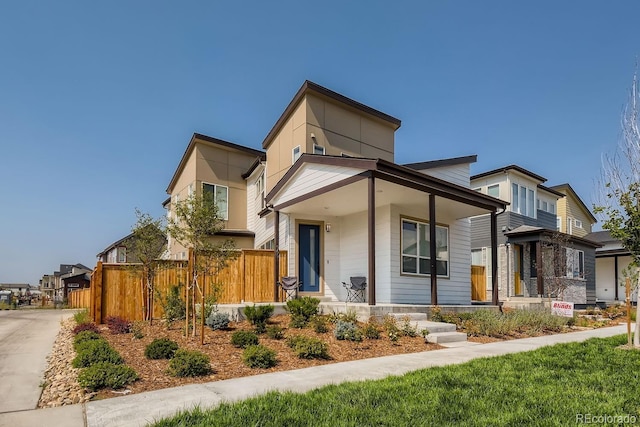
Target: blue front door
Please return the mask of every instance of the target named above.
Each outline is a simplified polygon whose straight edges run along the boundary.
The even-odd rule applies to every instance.
[[[320,225],[299,224],[298,234],[299,252],[299,257],[298,261],[301,284],[300,291],[305,292],[320,292]]]

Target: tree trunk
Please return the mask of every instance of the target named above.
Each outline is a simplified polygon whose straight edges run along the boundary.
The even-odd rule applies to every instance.
[[[638,302],[638,297],[640,294],[640,275],[638,278],[638,282],[636,286],[636,319],[633,344],[635,348],[640,348],[640,305]]]

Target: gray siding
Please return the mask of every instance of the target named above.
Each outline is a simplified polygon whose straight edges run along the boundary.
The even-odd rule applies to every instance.
[[[528,217],[512,212],[505,212],[497,216],[497,226],[498,234],[497,239],[498,245],[506,244],[507,239],[504,235],[504,231],[511,230],[523,225],[545,228],[551,230],[556,230],[556,215],[539,210],[537,211],[538,219]],[[490,215],[477,216],[471,219],[471,245],[472,249],[486,247],[490,247],[491,243],[490,228]]]

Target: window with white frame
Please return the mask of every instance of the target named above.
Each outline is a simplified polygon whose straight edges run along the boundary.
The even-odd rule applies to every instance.
[[[517,184],[518,183],[512,183],[512,198],[511,202],[512,206],[512,211],[528,217],[535,218],[535,194],[534,190],[528,188]]]
[[[409,219],[402,218],[401,224],[401,249],[402,263],[401,272],[405,274],[430,275],[430,232],[428,223]],[[448,276],[449,253],[448,246],[448,235],[449,231],[447,227],[436,225],[436,270],[438,276]]]
[[[491,185],[487,187],[487,194],[490,196],[497,198],[499,198],[500,194],[500,191],[499,184],[494,184],[496,185]]]
[[[573,248],[566,248],[566,276],[570,278],[577,278],[584,279],[584,252]]]
[[[264,171],[257,180],[255,184],[256,192],[256,198],[259,198],[258,206],[259,206],[261,210],[265,208],[265,182]]]
[[[568,234],[572,234],[573,230],[573,219],[570,217],[568,217],[566,223],[567,221],[567,228],[565,232]]]
[[[562,218],[560,217],[556,217],[556,227],[557,231],[561,231],[561,226],[562,220],[561,222]]]
[[[315,144],[313,144],[313,152],[314,154],[323,155],[325,154],[325,147]]]
[[[228,187],[214,184],[203,183],[202,186],[203,194],[212,198],[218,210],[219,219],[228,220]]]
[[[300,146],[297,146],[293,148],[292,153],[292,164],[296,162],[301,155],[301,150]]]
[[[260,245],[259,249],[264,249],[273,250],[275,247],[275,239],[271,239],[269,240],[261,245]]]
[[[574,222],[575,227],[579,228],[583,228],[583,224],[581,220],[577,219],[575,219]]]

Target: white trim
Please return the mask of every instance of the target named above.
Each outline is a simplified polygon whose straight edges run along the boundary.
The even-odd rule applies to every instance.
[[[326,151],[324,146],[321,146],[315,143],[313,145],[313,154],[325,155],[325,153]],[[321,151],[322,152],[317,152],[317,151]]]
[[[292,149],[292,164],[294,164],[301,155],[301,149],[300,144]]]
[[[220,219],[224,220],[228,220],[229,206],[229,187],[223,185],[206,182],[202,181],[201,189],[204,193],[204,186],[206,185],[213,186],[214,203],[218,206],[218,213],[220,216]],[[219,208],[217,198],[217,188],[224,188],[226,191],[226,208],[224,211]],[[224,215],[220,215],[221,213]]]

